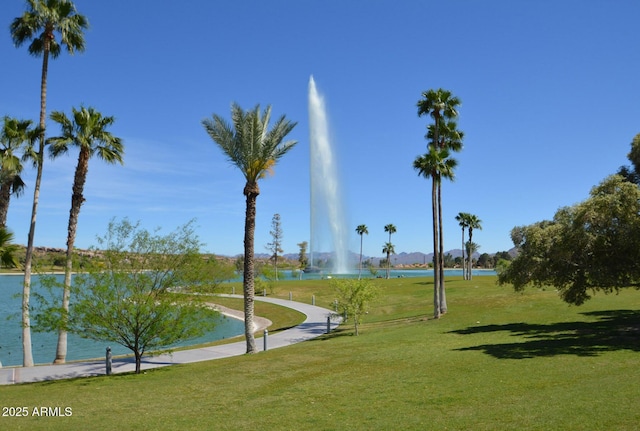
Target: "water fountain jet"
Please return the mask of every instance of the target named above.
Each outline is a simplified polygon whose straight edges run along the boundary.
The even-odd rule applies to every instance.
[[[315,258],[321,247],[328,246],[323,241],[329,233],[334,258],[331,272],[341,274],[349,272],[348,257],[348,241],[347,226],[340,186],[337,164],[329,135],[327,115],[324,99],[318,92],[312,75],[309,80],[308,99],[310,138],[310,152],[311,216],[310,267],[314,268],[317,264]]]

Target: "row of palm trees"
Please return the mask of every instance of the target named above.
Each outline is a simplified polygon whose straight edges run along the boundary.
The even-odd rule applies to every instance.
[[[64,323],[68,311],[73,251],[80,209],[85,199],[83,192],[88,172],[88,161],[95,156],[109,163],[123,163],[124,146],[121,139],[111,134],[108,130],[115,121],[113,117],[103,115],[91,107],[72,108],[71,117],[60,111],[53,112],[49,118],[60,126],[60,136],[46,137],[46,123],[47,83],[49,58],[57,58],[64,48],[69,54],[85,51],[84,31],[89,27],[87,18],[78,13],[73,2],[68,0],[26,0],[26,11],[11,22],[10,31],[14,43],[18,48],[29,41],[28,51],[31,55],[42,58],[42,68],[40,84],[40,109],[39,124],[35,127],[31,121],[4,117],[0,153],[1,160],[0,209],[0,221],[4,227],[11,194],[19,196],[26,187],[20,176],[23,168],[21,162],[31,162],[36,169],[32,210],[24,267],[24,278],[22,303],[23,351],[23,366],[33,366],[30,315],[30,293],[35,230],[46,147],[52,159],[69,152],[72,147],[79,149],[72,190],[71,207],[69,216],[65,273],[61,315],[63,323],[60,327],[55,362],[62,363],[66,361],[67,335]]]
[[[55,113],[50,117],[61,125],[62,135],[55,138],[45,138],[48,64],[50,58],[57,58],[64,47],[69,54],[85,51],[84,31],[88,28],[88,19],[78,13],[73,2],[69,0],[26,0],[27,8],[23,15],[14,19],[10,27],[13,42],[19,47],[30,40],[29,53],[42,58],[40,121],[38,127],[33,129],[30,144],[25,146],[25,154],[29,154],[37,170],[31,219],[25,264],[22,310],[23,342],[23,366],[33,366],[29,309],[31,274],[36,219],[46,143],[51,145],[50,155],[56,156],[67,152],[69,145],[77,145],[80,149],[72,193],[72,207],[70,212],[67,247],[67,263],[65,273],[65,286],[69,286],[72,251],[80,206],[84,203],[83,188],[87,172],[89,158],[95,154],[109,162],[122,162],[123,147],[120,139],[113,136],[106,129],[113,124],[113,117],[105,117],[91,108],[74,109],[72,119],[67,118],[63,113]],[[296,141],[284,141],[285,136],[296,126],[282,115],[270,128],[271,106],[262,111],[259,106],[247,111],[234,104],[231,109],[231,124],[216,114],[202,122],[207,133],[244,175],[246,182],[243,192],[246,202],[244,246],[245,258],[243,287],[245,316],[245,333],[247,341],[247,353],[255,353],[256,349],[253,333],[254,265],[254,243],[256,200],[260,192],[258,182],[272,171],[277,161],[295,145]],[[56,362],[63,362],[66,349],[66,332],[63,325],[60,331],[56,358]],[[20,193],[24,187],[16,179],[14,194]],[[63,302],[68,304],[69,291],[66,287],[63,294]],[[7,169],[7,173],[20,171]]]
[[[476,229],[481,230],[482,228],[481,224],[482,222],[476,215],[464,212],[460,212],[455,218],[462,230],[462,244],[463,278],[466,280],[472,280],[472,255],[478,250],[478,245],[473,242],[473,230]],[[468,229],[469,241],[465,243],[465,229]],[[465,249],[466,251],[466,255],[469,260],[465,259]]]
[[[60,137],[45,139],[48,59],[57,57],[64,47],[69,54],[84,51],[85,47],[83,31],[88,28],[88,20],[76,11],[75,5],[69,0],[26,0],[27,11],[13,21],[10,27],[14,43],[17,47],[30,40],[29,54],[42,57],[40,120],[38,127],[33,129],[38,145],[33,144],[26,146],[37,170],[26,257],[22,307],[24,366],[32,366],[29,308],[31,269],[36,219],[46,143],[51,145],[51,155],[66,153],[70,145],[77,145],[80,150],[74,181],[68,233],[66,275],[70,272],[71,256],[80,206],[84,200],[83,188],[88,169],[88,159],[95,154],[109,162],[122,162],[122,141],[105,130],[113,124],[113,117],[105,117],[91,108],[72,109],[72,120],[58,112],[50,117],[61,125],[62,133]],[[246,111],[234,103],[231,108],[231,122],[216,114],[202,121],[203,128],[228,158],[243,174],[246,180],[243,192],[246,202],[244,245],[244,276],[243,285],[247,354],[256,352],[253,321],[254,313],[254,240],[257,196],[261,193],[258,182],[269,174],[276,164],[298,142],[284,139],[296,125],[283,115],[270,127],[271,107],[261,110],[259,106]],[[444,282],[441,179],[453,179],[457,163],[449,154],[461,150],[463,133],[458,130],[454,120],[460,100],[445,89],[425,91],[418,105],[418,116],[430,115],[435,122],[427,127],[427,153],[415,159],[414,167],[423,177],[432,179],[432,194],[434,249],[434,304],[436,317],[447,311]],[[56,361],[62,363],[66,350],[66,331],[62,327]],[[389,241],[382,250],[388,255],[394,252],[391,237],[396,227],[388,224],[384,230],[389,233]],[[361,236],[366,232],[366,226],[360,225],[357,230]],[[62,297],[68,303],[68,288]],[[68,278],[65,274],[65,286]]]
[[[390,255],[395,253],[395,247],[391,241],[391,235],[396,233],[397,229],[395,225],[391,224],[384,225],[384,231],[389,234],[389,240],[383,246],[382,252],[386,254],[386,278],[389,279],[390,277]],[[358,279],[361,279],[362,270],[363,244],[363,235],[368,234],[368,229],[365,224],[361,224],[356,227],[356,233],[361,237],[360,246],[359,269]]]

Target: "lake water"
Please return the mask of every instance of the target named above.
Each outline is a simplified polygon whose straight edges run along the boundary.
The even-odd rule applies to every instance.
[[[22,365],[23,358],[22,349],[22,333],[20,312],[22,297],[23,275],[0,275],[0,361],[4,366],[15,365]],[[67,361],[96,358],[104,358],[106,347],[111,347],[113,355],[131,354],[131,351],[117,344],[92,341],[69,333]],[[210,342],[243,334],[244,330],[244,323],[239,320],[219,315],[215,330],[202,336],[179,344],[183,346]],[[57,338],[57,333],[40,333],[32,331],[32,345],[34,361],[36,364],[45,363],[51,363],[55,357]],[[37,276],[32,276],[32,292],[39,292],[40,288]],[[60,282],[64,278],[60,276]]]
[[[407,277],[433,277],[433,269],[390,269],[390,278]],[[325,278],[328,276],[339,278],[349,278],[358,277],[358,269],[348,274],[341,274],[335,275],[328,271],[323,271],[316,273],[302,273],[302,279],[316,279]],[[386,277],[386,269],[376,268],[376,272],[374,276],[367,268],[362,268],[362,278],[381,277]],[[475,269],[471,272],[473,276],[492,276],[496,275],[495,270]],[[462,269],[444,269],[445,277],[453,277],[457,276],[462,277],[463,275]],[[291,278],[291,271],[279,271],[279,274],[284,274],[285,280]]]

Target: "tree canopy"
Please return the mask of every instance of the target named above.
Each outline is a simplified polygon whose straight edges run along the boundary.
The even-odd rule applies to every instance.
[[[640,287],[640,188],[617,174],[607,178],[600,184],[592,189],[588,199],[576,205],[559,209],[553,219],[515,228],[511,231],[511,237],[519,253],[509,266],[499,274],[499,284],[511,283],[518,292],[529,285],[540,287],[551,286],[557,288],[563,300],[571,304],[580,305],[591,298],[591,293],[598,291],[610,293],[629,286]]]
[[[343,311],[348,317],[353,319],[355,335],[359,335],[359,327],[365,314],[371,302],[377,298],[380,292],[378,288],[368,279],[332,279],[331,284],[339,298],[339,305]]]
[[[57,329],[62,325],[71,332],[86,338],[120,344],[134,352],[136,363],[136,373],[140,372],[141,358],[147,352],[165,349],[177,342],[198,336],[208,329],[213,329],[212,310],[206,308],[193,297],[175,292],[178,288],[195,283],[205,283],[208,273],[199,271],[202,266],[202,257],[199,252],[199,242],[193,230],[193,223],[189,223],[166,235],[161,235],[158,231],[150,232],[126,220],[117,223],[112,221],[105,236],[98,239],[105,262],[75,276],[72,287],[72,298],[67,319],[62,318],[64,314],[57,295],[51,295],[53,303],[42,302],[41,312],[37,317],[38,327],[42,330]],[[51,287],[60,287],[53,277],[44,281]]]

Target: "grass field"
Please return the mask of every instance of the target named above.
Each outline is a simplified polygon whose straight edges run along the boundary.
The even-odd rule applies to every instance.
[[[451,279],[447,281],[449,313],[439,320],[432,320],[432,280],[408,278],[376,281],[384,293],[366,317],[358,338],[348,323],[332,334],[307,342],[254,355],[157,369],[140,375],[121,375],[0,387],[0,404],[3,408],[27,406],[28,417],[0,417],[0,430],[176,430],[425,430],[639,430],[640,422],[640,291],[627,290],[618,295],[598,295],[581,308],[562,303],[553,289],[515,293],[509,288],[496,286],[494,277],[482,276],[470,281]],[[334,297],[326,280],[280,282],[272,295],[307,302],[315,295],[317,305],[330,308]],[[274,322],[274,329],[285,328],[300,317],[271,307],[259,310]],[[65,417],[34,417],[34,407],[68,407],[73,415]]]

